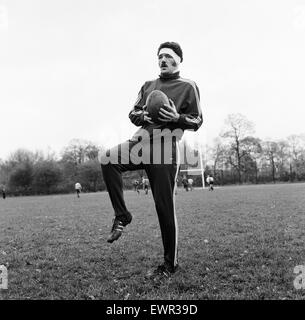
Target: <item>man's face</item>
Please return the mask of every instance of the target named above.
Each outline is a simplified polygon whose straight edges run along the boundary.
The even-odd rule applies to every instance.
[[[158,59],[159,66],[161,71],[161,74],[171,74],[175,72],[176,72],[178,67],[177,64],[171,55],[166,53],[161,53],[163,54],[159,54]]]

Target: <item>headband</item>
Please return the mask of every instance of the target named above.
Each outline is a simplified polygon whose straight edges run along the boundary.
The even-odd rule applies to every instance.
[[[162,54],[169,54],[174,59],[178,66],[180,64],[181,60],[180,56],[177,55],[172,49],[168,48],[163,48],[159,51],[159,55]]]

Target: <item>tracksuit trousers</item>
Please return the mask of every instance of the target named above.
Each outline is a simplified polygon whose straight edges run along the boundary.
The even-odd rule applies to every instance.
[[[126,207],[123,194],[123,187],[122,172],[137,170],[145,170],[150,183],[159,222],[164,250],[164,260],[174,268],[177,264],[177,251],[178,229],[175,208],[175,184],[179,168],[178,157],[178,152],[176,142],[172,142],[172,163],[170,164],[163,161],[160,163],[135,163],[131,161],[133,151],[131,150],[135,142],[129,140],[108,151],[108,154],[118,154],[117,161],[111,161],[106,164],[103,160],[101,165],[104,179],[110,198],[112,205],[114,209],[116,218],[127,224],[131,219],[131,215]],[[150,159],[152,160],[153,151],[150,146]],[[125,151],[127,146],[130,152],[120,152],[124,149]]]

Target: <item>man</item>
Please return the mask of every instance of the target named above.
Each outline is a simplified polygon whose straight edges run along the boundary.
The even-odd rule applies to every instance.
[[[143,188],[144,190],[146,195],[148,194],[149,184],[149,179],[142,177],[142,182]]]
[[[2,187],[2,195],[3,199],[6,199],[6,191],[5,187]]]
[[[110,150],[100,158],[104,179],[115,213],[115,217],[109,237],[107,241],[111,243],[120,237],[124,229],[132,220],[132,214],[127,210],[123,196],[122,172],[133,170],[145,170],[149,180],[159,221],[164,251],[164,263],[146,275],[150,277],[159,276],[168,276],[175,272],[178,266],[177,247],[178,232],[174,200],[175,184],[179,168],[179,156],[177,152],[178,146],[177,141],[181,138],[183,131],[187,129],[196,131],[202,125],[202,117],[199,96],[199,90],[193,81],[180,78],[179,67],[184,58],[181,47],[176,42],[165,42],[160,45],[157,52],[160,71],[159,79],[145,82],[140,91],[136,102],[129,115],[130,120],[137,126],[141,127],[131,139]],[[158,123],[153,122],[146,110],[146,97],[154,90],[160,90],[168,96],[170,102],[160,109]],[[172,132],[176,129],[180,132],[175,139],[171,139],[169,143],[161,142],[161,162],[153,161],[156,154],[155,150],[156,132]],[[149,153],[149,161],[136,162],[130,160],[137,157],[134,149],[141,143],[143,154]],[[164,156],[168,148],[172,148],[171,157],[171,162],[167,163]],[[118,154],[117,161],[111,158],[111,154]],[[148,133],[148,139],[142,138]]]
[[[193,189],[193,184],[194,180],[192,178],[188,178],[190,179],[187,179],[188,183],[188,187],[191,192]]]
[[[182,183],[185,190],[188,191],[189,191],[188,186],[188,180],[186,176],[184,175],[182,179]]]
[[[206,181],[209,187],[210,188],[207,190],[212,191],[214,190],[213,188],[214,180],[212,176],[208,175]]]
[[[139,194],[140,193],[139,188],[139,182],[136,178],[133,182],[134,190],[135,191]]]
[[[80,193],[82,188],[81,184],[77,182],[75,185],[75,188],[78,199],[80,197]]]

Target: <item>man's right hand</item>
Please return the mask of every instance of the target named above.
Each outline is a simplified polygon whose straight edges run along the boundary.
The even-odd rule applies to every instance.
[[[154,123],[151,118],[151,117],[148,116],[149,113],[144,109],[146,109],[146,105],[144,105],[143,108],[144,112],[143,110],[144,117],[144,121],[150,123],[150,124],[154,124]]]

